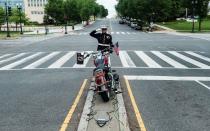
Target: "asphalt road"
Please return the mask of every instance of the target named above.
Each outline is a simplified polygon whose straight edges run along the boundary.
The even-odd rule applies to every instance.
[[[10,45],[3,41],[0,42],[0,125],[0,130],[16,131],[31,130],[58,130],[60,127],[84,79],[90,77],[93,66],[90,60],[82,67],[75,65],[76,60],[75,51],[92,51],[96,50],[96,40],[90,37],[88,33],[104,24],[109,25],[113,38],[114,42],[119,41],[121,51],[120,58],[114,55],[110,58],[112,66],[117,69],[121,76],[136,76],[129,79],[135,99],[143,119],[145,126],[148,131],[196,131],[200,130],[207,131],[210,129],[210,90],[207,88],[210,87],[210,59],[210,46],[209,41],[182,36],[178,36],[166,34],[153,34],[136,31],[125,25],[120,25],[117,20],[101,20],[80,31],[76,31],[68,35],[58,37],[34,42],[24,41],[10,41]],[[150,76],[147,80],[144,76]],[[161,80],[154,76],[159,76]]]

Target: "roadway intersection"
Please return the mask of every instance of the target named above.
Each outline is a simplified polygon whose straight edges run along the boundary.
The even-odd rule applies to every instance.
[[[111,64],[119,73],[123,77],[128,79],[145,126],[148,131],[199,131],[197,130],[207,131],[210,127],[210,53],[209,54],[210,46],[209,41],[188,37],[161,33],[157,34],[138,32],[125,25],[120,25],[116,19],[109,20],[99,20],[85,29],[57,37],[38,41],[28,44],[23,41],[19,41],[15,46],[7,45],[0,41],[0,130],[14,130],[18,131],[29,130],[59,130],[60,127],[67,113],[75,98],[84,79],[90,78],[93,67],[92,60],[87,60],[83,66],[76,65],[76,52],[87,51],[94,51],[97,45],[96,40],[90,37],[87,33],[105,24],[109,25],[113,38],[114,42],[119,41],[121,51],[119,57],[113,54],[111,58]]]

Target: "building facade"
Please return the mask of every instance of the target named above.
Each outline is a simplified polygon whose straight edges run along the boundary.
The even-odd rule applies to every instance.
[[[7,5],[12,7],[13,8],[17,8],[17,5],[21,5],[24,11],[24,1],[22,0],[0,0],[0,6],[4,8],[5,7],[5,3],[7,3]]]
[[[47,2],[47,0],[24,0],[25,12],[26,16],[30,19],[30,21],[41,23],[43,23],[44,13],[44,9],[45,5]]]

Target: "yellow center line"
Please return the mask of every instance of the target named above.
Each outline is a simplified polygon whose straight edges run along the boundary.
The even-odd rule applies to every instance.
[[[84,90],[85,86],[87,82],[87,79],[85,79],[80,89],[78,95],[77,93],[76,99],[75,99],[73,104],[70,109],[63,123],[62,124],[62,125],[59,131],[66,131],[67,128],[69,123],[76,108],[76,107],[78,104]]]
[[[134,109],[134,111],[136,115],[137,120],[140,128],[140,131],[146,131],[146,129],[142,118],[139,110],[135,100],[134,96],[132,92],[131,87],[128,80],[124,77],[125,81],[129,96],[130,96],[131,102]]]

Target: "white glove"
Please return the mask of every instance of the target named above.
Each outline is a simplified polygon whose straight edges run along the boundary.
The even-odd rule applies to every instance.
[[[99,28],[95,30],[98,32],[102,30]]]

